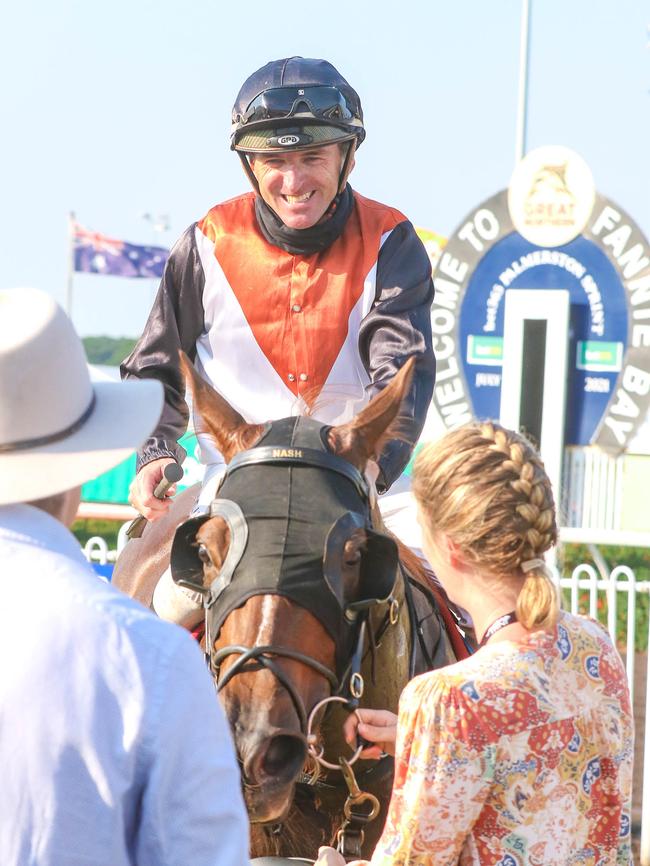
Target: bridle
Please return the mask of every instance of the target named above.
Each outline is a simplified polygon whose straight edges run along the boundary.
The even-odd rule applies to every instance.
[[[306,709],[291,680],[274,661],[275,657],[289,658],[298,661],[314,670],[329,682],[333,690],[339,691],[339,680],[336,674],[324,665],[306,654],[299,651],[272,644],[263,646],[249,647],[238,645],[231,645],[220,648],[212,657],[212,665],[217,672],[215,676],[218,691],[222,690],[235,676],[243,671],[249,662],[254,661],[272,673],[289,694],[299,719],[301,732],[308,737],[308,717]],[[222,661],[233,655],[240,656],[222,677],[218,674]]]
[[[250,647],[239,645],[230,645],[222,647],[211,655],[210,660],[218,691],[223,690],[233,678],[244,671],[250,662],[255,662],[272,673],[288,693],[298,717],[302,734],[309,739],[313,710],[309,714],[291,680],[276,662],[275,658],[287,658],[297,661],[310,668],[327,680],[332,690],[332,698],[345,703],[351,710],[356,708],[363,692],[363,681],[360,670],[366,627],[365,617],[357,616],[358,611],[351,609],[350,616],[357,618],[357,647],[349,666],[342,677],[306,653],[275,644]],[[236,455],[229,464],[221,484],[235,472],[247,466],[272,465],[311,466],[322,470],[339,474],[352,482],[365,509],[370,513],[370,491],[364,475],[348,461],[334,454],[301,447],[288,447],[260,446]],[[210,650],[212,636],[208,634],[207,625],[210,606],[215,603],[217,596],[209,597],[205,601],[206,617],[206,649]],[[233,655],[239,656],[224,674],[220,673],[222,663]],[[342,694],[347,691],[348,695],[343,699]],[[391,616],[395,617],[394,605]]]
[[[313,714],[305,706],[291,679],[277,662],[281,658],[292,659],[311,669],[327,681],[331,690],[331,698],[344,703],[351,711],[357,708],[364,689],[361,665],[367,643],[373,646],[388,625],[397,622],[399,607],[392,594],[397,571],[397,561],[395,553],[395,572],[390,589],[385,598],[370,598],[347,602],[343,600],[342,621],[352,634],[351,644],[353,648],[349,662],[341,672],[336,672],[301,650],[274,644],[259,646],[229,645],[213,649],[217,635],[211,625],[213,609],[230,583],[246,547],[248,531],[245,518],[237,502],[216,498],[213,502],[209,513],[201,521],[218,515],[224,517],[231,527],[231,549],[219,574],[207,590],[201,585],[174,574],[174,579],[181,584],[203,593],[206,625],[205,643],[208,660],[218,691],[222,691],[237,675],[247,670],[253,664],[270,671],[287,692],[295,709],[303,736],[310,738],[310,718]],[[324,556],[324,571],[337,568],[327,564],[331,546],[336,551],[344,542],[346,534],[363,527],[371,535],[370,492],[365,476],[348,461],[329,451],[296,445],[284,446],[259,445],[237,455],[231,460],[221,481],[217,496],[222,495],[228,481],[246,467],[277,466],[296,468],[308,467],[341,477],[352,483],[358,502],[358,511],[348,512],[334,523],[328,537],[328,547]],[[368,635],[369,610],[377,604],[388,604],[386,616],[377,634]],[[225,673],[221,673],[223,663],[234,655],[238,657]],[[225,568],[232,553],[233,561]]]

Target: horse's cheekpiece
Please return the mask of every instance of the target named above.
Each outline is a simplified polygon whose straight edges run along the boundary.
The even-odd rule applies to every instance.
[[[340,687],[368,610],[374,605],[388,601],[394,589],[398,566],[398,552],[395,540],[372,529],[368,485],[363,475],[349,462],[333,453],[325,441],[329,428],[312,419],[301,416],[270,423],[255,447],[236,455],[229,464],[209,514],[189,519],[177,529],[171,552],[172,576],[177,583],[203,593],[206,612],[206,630],[210,648],[229,613],[256,594],[281,594],[312,613],[328,631],[336,645],[337,677],[328,676],[335,690]],[[201,524],[215,515],[223,518],[229,526],[232,541],[220,573],[207,590],[203,587],[203,567],[194,538]],[[361,529],[367,539],[361,551],[360,579],[352,594],[343,579],[343,559],[345,542]],[[211,663],[216,674],[224,654],[212,654]],[[260,660],[260,647],[248,651],[246,660]]]

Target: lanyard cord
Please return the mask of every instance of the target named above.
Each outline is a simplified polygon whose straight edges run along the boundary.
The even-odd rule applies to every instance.
[[[485,632],[479,644],[479,648],[483,647],[495,633],[517,621],[516,611],[512,611],[501,616],[490,625]]]

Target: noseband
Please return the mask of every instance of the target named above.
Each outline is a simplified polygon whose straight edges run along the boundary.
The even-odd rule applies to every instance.
[[[311,668],[328,680],[333,690],[338,691],[340,685],[336,673],[304,653],[272,644],[263,646],[249,647],[238,645],[224,646],[213,655],[212,664],[216,674],[217,690],[221,691],[237,674],[242,672],[250,661],[256,661],[260,666],[269,669],[289,694],[299,719],[301,732],[307,737],[308,731],[308,719],[304,704],[289,678],[275,662],[273,657],[283,657],[293,659]],[[226,658],[236,654],[240,656],[222,677],[219,674],[221,664]]]

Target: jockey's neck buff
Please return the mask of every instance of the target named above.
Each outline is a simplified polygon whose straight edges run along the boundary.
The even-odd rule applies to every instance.
[[[256,195],[255,206],[257,222],[264,237],[268,242],[293,255],[310,255],[325,250],[342,234],[353,207],[354,201],[350,185],[346,184],[345,189],[334,200],[327,211],[330,215],[312,227],[305,229],[293,229],[286,226],[260,196]]]

